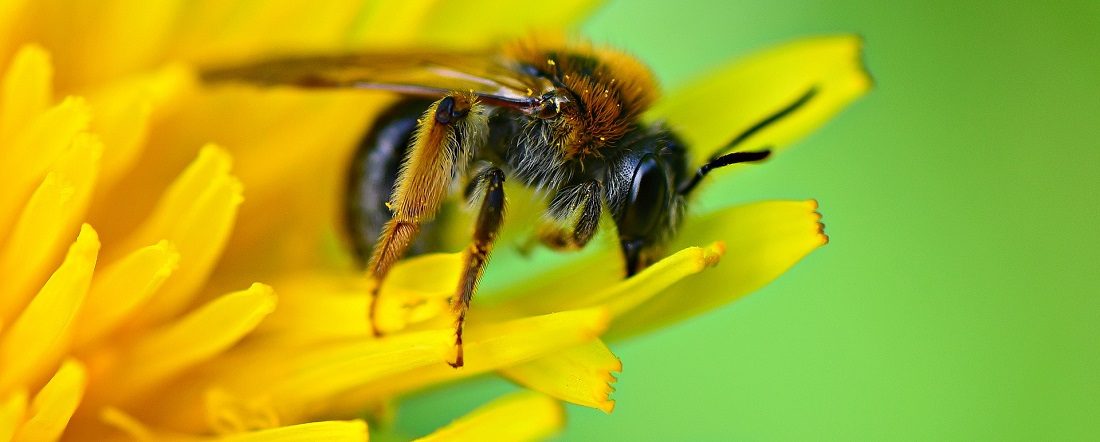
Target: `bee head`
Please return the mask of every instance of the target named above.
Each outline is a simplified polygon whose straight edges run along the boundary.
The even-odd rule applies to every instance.
[[[606,189],[606,201],[617,226],[621,247],[626,263],[628,276],[636,273],[655,261],[660,256],[661,248],[674,233],[682,218],[684,198],[677,192],[677,185],[687,173],[681,144],[671,133],[661,131],[626,137],[622,156],[613,160],[609,165]]]

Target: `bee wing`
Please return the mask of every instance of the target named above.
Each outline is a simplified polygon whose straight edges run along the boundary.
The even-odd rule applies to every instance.
[[[297,57],[268,60],[251,64],[204,70],[200,75],[208,83],[242,82],[265,86],[292,86],[306,88],[346,88],[380,90],[413,96],[437,98],[453,91],[471,91],[490,104],[526,109],[534,108],[539,102],[536,95],[543,87],[538,78],[524,73],[493,55],[485,53],[451,54],[403,52],[399,53],[366,53]]]

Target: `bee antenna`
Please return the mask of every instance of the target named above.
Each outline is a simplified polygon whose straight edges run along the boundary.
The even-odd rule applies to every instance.
[[[740,163],[761,161],[769,157],[771,153],[771,146],[759,151],[748,151],[734,152],[719,156],[709,161],[703,165],[697,170],[695,175],[688,181],[681,185],[677,192],[681,195],[688,195],[710,171],[727,166]]]
[[[792,114],[807,104],[813,98],[817,95],[818,91],[817,86],[813,86],[792,102],[783,108],[757,122],[740,133],[724,146],[718,149],[716,153],[710,157],[712,161],[718,158],[718,154],[722,152],[732,150],[747,139],[773,124]]]

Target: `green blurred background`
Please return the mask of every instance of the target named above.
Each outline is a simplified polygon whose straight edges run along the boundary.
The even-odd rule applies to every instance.
[[[712,66],[770,44],[811,34],[856,32],[866,36],[867,61],[878,88],[818,132],[766,166],[745,168],[728,193],[733,201],[818,198],[831,241],[770,286],[741,301],[704,316],[612,347],[625,363],[616,388],[617,409],[611,415],[572,406],[563,440],[688,440],[728,438],[742,440],[1100,440],[1100,299],[1096,284],[1100,254],[1100,2],[919,2],[764,0],[696,2],[616,2],[598,11],[583,29],[591,38],[631,50],[649,63],[669,88]],[[503,381],[486,379],[415,396],[401,409],[397,427],[407,434],[424,434],[512,387]]]

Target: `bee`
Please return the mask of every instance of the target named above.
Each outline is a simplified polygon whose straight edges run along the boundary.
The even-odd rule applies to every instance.
[[[689,165],[688,149],[674,130],[659,123],[647,123],[643,115],[658,97],[657,83],[648,68],[634,57],[616,49],[560,39],[525,38],[482,53],[363,53],[282,58],[203,71],[202,78],[209,83],[232,82],[317,89],[346,88],[391,92],[402,99],[375,119],[352,162],[345,208],[352,245],[372,281],[371,324],[375,324],[377,292],[393,265],[413,248],[418,234],[431,235],[429,225],[450,193],[463,190],[477,214],[462,273],[451,304],[455,320],[453,367],[463,366],[462,336],[467,312],[505,218],[505,179],[513,179],[542,195],[548,208],[535,232],[538,240],[553,250],[582,249],[595,235],[606,212],[614,222],[628,278],[656,261],[683,222],[686,204],[697,185],[713,170],[738,163],[762,161],[770,155],[770,146],[740,149],[742,141],[806,104],[815,95],[813,89],[717,148],[705,164]]]

